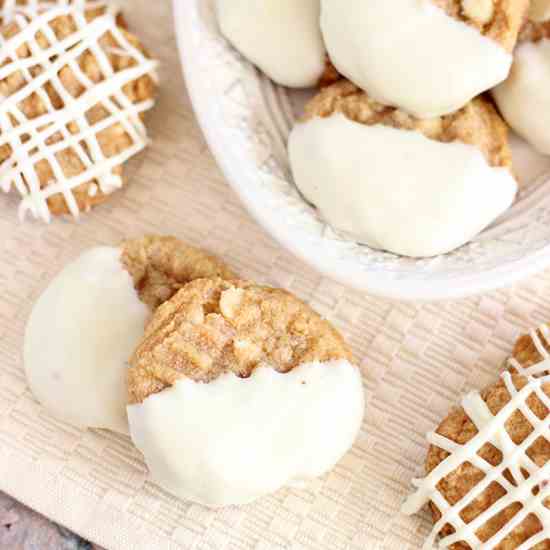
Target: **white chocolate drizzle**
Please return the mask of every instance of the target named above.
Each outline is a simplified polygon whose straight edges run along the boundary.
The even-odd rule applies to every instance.
[[[495,548],[521,524],[529,514],[535,514],[543,528],[520,545],[517,550],[526,550],[550,538],[550,511],[543,502],[550,497],[550,461],[540,467],[527,455],[527,451],[539,437],[544,437],[550,441],[550,414],[541,420],[527,404],[527,400],[533,393],[550,411],[550,399],[541,386],[550,380],[550,356],[537,332],[532,330],[529,335],[543,360],[531,367],[523,368],[519,362],[512,358],[508,361],[508,367],[527,377],[527,384],[520,390],[516,390],[510,371],[503,372],[501,376],[511,400],[494,416],[478,392],[472,392],[463,399],[462,406],[466,414],[476,426],[478,433],[464,445],[458,444],[434,432],[427,434],[428,442],[448,452],[449,456],[428,474],[425,478],[412,480],[417,492],[408,497],[402,507],[402,512],[409,515],[416,513],[426,504],[431,501],[441,513],[441,517],[435,524],[423,546],[423,550],[434,548],[439,534],[445,525],[452,525],[454,533],[440,538],[437,548],[448,548],[458,542],[466,543],[473,549],[489,550]],[[485,474],[484,478],[469,491],[462,499],[453,505],[449,503],[437,487],[444,478],[465,463],[470,463]],[[507,493],[469,523],[464,522],[459,514],[494,482],[498,483]],[[476,533],[489,519],[498,514],[513,503],[519,503],[522,507],[504,526],[487,541],[480,540]],[[504,425],[515,411],[520,411],[533,428],[528,437],[518,445],[513,442]],[[502,452],[502,461],[496,466],[492,466],[478,455],[479,450],[488,442]],[[543,340],[550,345],[550,330],[544,325],[539,328]],[[504,475],[505,471],[511,475],[513,484]]]
[[[34,17],[50,9],[62,6],[70,6],[82,10],[92,10],[100,8],[104,8],[108,5],[106,0],[29,0],[24,4],[20,3],[20,0],[5,0],[0,8],[0,20],[4,23],[8,23],[14,20],[16,15],[23,15],[29,18]]]
[[[108,5],[104,14],[87,23],[81,0],[71,4],[64,3],[30,18],[17,12],[13,16],[20,29],[19,33],[8,39],[0,38],[0,80],[19,72],[26,82],[23,87],[0,102],[0,146],[10,144],[12,154],[0,166],[0,187],[7,193],[14,186],[23,197],[19,212],[22,220],[27,212],[48,222],[51,216],[46,199],[54,195],[62,194],[70,213],[76,218],[79,214],[79,208],[73,192],[77,186],[94,181],[101,192],[108,194],[122,186],[122,179],[111,171],[145,148],[148,142],[146,129],[139,115],[154,106],[154,101],[149,99],[135,103],[124,93],[123,87],[147,74],[157,81],[155,70],[157,62],[148,58],[128,41],[116,23],[117,8]],[[131,140],[131,144],[123,150],[109,157],[104,154],[98,140],[98,133],[119,123]],[[120,71],[115,71],[106,51],[100,46],[99,40],[109,33],[116,42],[116,50],[133,60],[134,64]],[[83,171],[73,176],[66,176],[56,154],[70,148],[84,165]],[[103,80],[95,84],[79,67],[79,57],[87,51],[92,53],[103,75]],[[59,16],[70,16],[78,29],[63,40],[57,39],[49,23]],[[35,93],[48,111],[44,114],[30,120],[20,108],[20,103]],[[68,66],[85,90],[76,98],[65,88],[59,77],[59,71]],[[42,189],[36,169],[37,163],[46,160],[55,176]],[[110,115],[91,125],[84,114],[99,103],[106,109]],[[53,87],[63,102],[63,108],[56,109],[44,87],[47,82]],[[25,43],[31,52],[29,57],[19,58],[15,51]],[[37,32],[43,33],[50,45],[44,50],[36,40]],[[73,134],[67,128],[69,123],[77,124],[78,132]],[[62,139],[53,143],[46,142],[52,135],[61,135]],[[41,67],[41,73],[33,78],[30,68]]]
[[[512,357],[508,359],[507,364],[510,369],[514,370],[520,374],[529,378],[541,378],[544,380],[550,380],[550,356],[544,344],[550,348],[550,328],[545,324],[538,326],[538,330],[530,330],[529,335],[535,348],[541,357],[541,361],[529,367],[523,367],[516,359]],[[542,337],[539,337],[539,331]]]

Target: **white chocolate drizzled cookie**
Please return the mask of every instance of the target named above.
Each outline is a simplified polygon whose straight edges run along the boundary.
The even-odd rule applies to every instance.
[[[1,28],[0,69],[0,93],[5,97],[0,104],[0,174],[3,191],[17,190],[22,196],[20,211],[21,218],[28,212],[47,221],[54,215],[69,213],[75,216],[101,202],[111,193],[123,186],[122,165],[149,143],[141,115],[153,106],[156,84],[155,61],[149,58],[137,39],[117,24],[117,9],[110,6],[98,12],[82,10],[79,3],[57,6],[29,17],[19,14]]]
[[[413,481],[418,490],[405,502],[404,513],[415,513],[426,503],[430,504],[434,526],[423,548],[433,548],[439,535],[439,547],[457,550],[493,549],[506,550],[534,548],[538,550],[546,550],[550,545],[550,386],[549,329],[544,326],[518,340],[513,355],[499,381],[481,392],[473,392],[463,399],[461,408],[452,411],[436,430],[428,435],[430,446],[426,462],[426,478]]]

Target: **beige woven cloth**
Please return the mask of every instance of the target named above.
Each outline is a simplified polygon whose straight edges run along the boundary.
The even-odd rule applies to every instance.
[[[508,354],[518,331],[550,319],[550,271],[515,288],[457,302],[422,305],[392,302],[362,295],[325,279],[283,250],[253,222],[222,178],[198,129],[181,78],[168,1],[128,0],[123,3],[131,27],[138,30],[148,47],[161,59],[162,89],[158,108],[148,116],[154,145],[130,165],[132,185],[77,223],[60,219],[47,226],[39,222],[18,223],[15,197],[0,196],[0,251],[2,292],[0,296],[0,489],[109,550],[272,550],[291,549],[326,550],[418,549],[430,525],[425,514],[409,519],[398,514],[401,501],[409,489],[409,478],[420,473],[425,450],[424,436],[466,390],[492,382],[502,359]],[[172,234],[220,254],[243,276],[287,288],[306,300],[343,330],[362,362],[365,386],[369,396],[366,419],[355,446],[333,471],[304,490],[283,490],[252,505],[216,511],[176,499],[150,481],[142,459],[128,439],[104,431],[81,431],[51,418],[33,398],[25,382],[21,356],[23,330],[32,304],[57,271],[67,262],[92,245],[113,243],[148,232]]]

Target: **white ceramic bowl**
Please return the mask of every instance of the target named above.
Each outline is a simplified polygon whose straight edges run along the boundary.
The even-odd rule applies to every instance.
[[[342,240],[319,218],[315,210],[301,198],[292,182],[286,151],[287,136],[308,93],[287,90],[275,85],[242,58],[220,35],[214,11],[214,0],[173,0],[176,31],[187,85],[198,118],[210,147],[227,179],[253,216],[286,248],[328,277],[359,290],[391,298],[432,300],[460,297],[508,285],[550,265],[550,190],[540,175],[550,168],[549,159],[543,159],[521,144],[514,151],[524,186],[517,205],[471,243],[450,254],[434,258],[418,260],[400,257]]]

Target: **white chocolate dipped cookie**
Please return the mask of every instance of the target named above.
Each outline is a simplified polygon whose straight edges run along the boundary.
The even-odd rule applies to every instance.
[[[481,98],[476,99],[454,114],[430,119],[418,119],[397,109],[381,105],[348,81],[343,80],[320,92],[306,107],[305,115],[292,131],[289,141],[290,161],[296,185],[307,199],[317,207],[322,217],[344,237],[376,248],[412,257],[427,257],[448,252],[468,242],[511,205],[518,187],[512,173],[506,126],[489,102]]]
[[[320,13],[320,0],[216,0],[218,19],[222,33],[241,54],[257,66],[276,83],[293,88],[304,88],[314,86],[322,79],[325,68],[326,53],[321,34],[319,21]]]
[[[213,507],[246,503],[289,484],[301,482],[328,472],[352,445],[360,427],[364,410],[364,399],[360,372],[352,362],[350,351],[338,332],[305,304],[287,292],[246,282],[202,279],[190,283],[158,308],[132,358],[128,379],[129,403],[128,414],[132,439],[144,455],[153,480],[175,495]]]
[[[28,212],[48,222],[52,215],[69,213],[75,216],[102,202],[113,192],[123,186],[122,167],[125,162],[144,148],[148,142],[147,133],[142,120],[143,113],[153,106],[156,86],[155,62],[149,58],[138,39],[119,26],[118,10],[111,6],[90,10],[82,10],[81,1],[70,4],[64,3],[30,17],[18,14],[0,29],[3,40],[0,77],[0,92],[3,97],[0,107],[0,170],[3,191],[17,190],[22,196],[20,211],[21,218]]]
[[[62,270],[46,289],[34,306],[26,328],[24,347],[24,362],[28,383],[33,393],[45,408],[59,418],[80,427],[106,428],[128,434],[126,410],[127,393],[126,376],[128,359],[143,335],[145,325],[151,314],[149,306],[156,307],[163,298],[168,298],[184,284],[196,277],[234,275],[219,259],[171,237],[148,237],[127,241],[119,247],[100,247],[89,250]]]
[[[502,82],[508,75],[512,61],[511,54],[521,25],[527,13],[529,0],[507,0],[497,2],[493,0],[394,0],[352,0],[344,5],[338,0],[321,0],[321,25],[324,39],[331,61],[340,73],[369,93],[372,98],[384,104],[398,107],[416,116],[424,118],[449,114],[464,106],[472,98]]]
[[[481,392],[473,392],[464,398],[461,407],[452,411],[433,433],[428,434],[429,448],[425,466],[427,475],[424,479],[413,481],[418,490],[404,503],[403,512],[412,514],[428,503],[432,514],[434,526],[423,548],[433,548],[439,538],[438,547],[456,550],[474,550],[480,548],[504,550],[525,549],[548,550],[550,546],[550,486],[548,482],[550,474],[550,395],[548,327],[544,326],[519,339],[509,364],[510,369],[503,373],[499,381]]]
[[[502,115],[514,130],[541,153],[550,155],[550,98],[547,92],[550,85],[550,22],[542,23],[528,22],[521,32],[519,44],[514,53],[514,62],[508,79],[493,90],[493,96]]]

